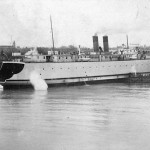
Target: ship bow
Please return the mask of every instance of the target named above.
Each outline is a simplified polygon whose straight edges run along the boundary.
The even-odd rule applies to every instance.
[[[15,74],[16,74],[20,73],[23,69],[25,64],[22,62],[1,62],[0,65],[0,82],[4,82],[8,79],[10,78]]]

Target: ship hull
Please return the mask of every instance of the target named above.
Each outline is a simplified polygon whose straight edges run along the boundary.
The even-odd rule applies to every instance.
[[[131,60],[129,61],[118,61],[98,62],[78,62],[58,63],[26,63],[24,68],[20,73],[13,76],[12,78],[8,79],[4,85],[5,86],[17,85],[22,86],[31,85],[30,79],[31,73],[36,72],[41,78],[45,80],[48,85],[63,84],[81,83],[88,82],[108,81],[115,80],[121,80],[125,79],[129,77],[129,73],[144,72],[150,72],[150,60]]]

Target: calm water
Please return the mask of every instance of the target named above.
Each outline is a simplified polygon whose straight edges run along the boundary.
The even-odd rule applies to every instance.
[[[21,90],[6,90],[0,92],[0,150],[96,150],[100,149],[105,150],[149,150],[150,148],[150,84],[146,85],[139,85],[115,84],[103,84],[95,85],[49,88],[48,91],[35,91],[31,89]]]

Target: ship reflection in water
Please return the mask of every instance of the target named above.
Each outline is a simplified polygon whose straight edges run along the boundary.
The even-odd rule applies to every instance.
[[[150,137],[150,84],[146,85],[130,85],[119,83],[121,84],[105,84],[85,86],[59,87],[50,88],[46,91],[35,91],[31,89],[23,90],[7,90],[1,91],[0,98],[0,149],[14,150],[89,150],[96,150],[100,149],[107,150],[126,150],[124,149],[133,150],[150,149],[150,145],[149,141]]]

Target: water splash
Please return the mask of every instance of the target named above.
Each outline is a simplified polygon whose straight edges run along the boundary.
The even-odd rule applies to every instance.
[[[135,65],[131,67],[131,73],[134,73],[136,77],[136,72],[137,74]]]
[[[30,81],[33,86],[35,90],[47,90],[48,86],[45,81],[45,80],[42,79],[38,72],[34,71],[32,73],[31,71],[30,77]]]
[[[3,91],[3,87],[4,86],[0,85],[0,91]]]

